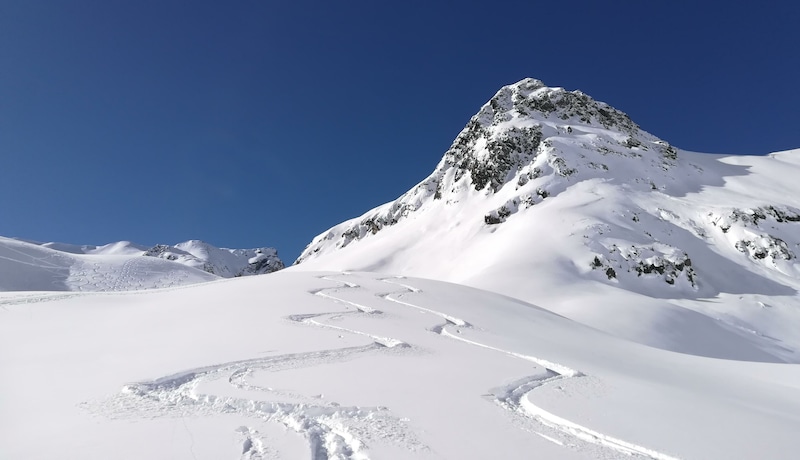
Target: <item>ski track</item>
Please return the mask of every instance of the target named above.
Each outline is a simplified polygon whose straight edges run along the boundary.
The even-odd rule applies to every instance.
[[[446,337],[476,346],[506,354],[516,358],[532,362],[546,370],[545,374],[525,378],[508,387],[500,394],[495,394],[495,401],[504,408],[534,419],[543,425],[580,440],[605,447],[628,456],[636,455],[657,460],[677,460],[676,458],[641,446],[608,436],[555,415],[534,404],[528,396],[532,391],[553,382],[586,376],[581,372],[548,360],[498,348],[464,338],[447,330],[450,325],[466,328],[473,327],[468,322],[441,312],[396,299],[390,293],[379,296],[389,301],[434,314],[446,320],[445,324],[433,327],[431,331]],[[401,277],[380,279],[380,281],[397,285],[413,293],[421,293],[421,289],[395,281]],[[534,433],[556,444],[564,445],[559,441],[541,433]]]
[[[283,390],[249,384],[247,378],[255,372],[272,372],[352,359],[367,353],[392,353],[412,346],[400,340],[321,322],[325,318],[334,318],[349,315],[379,316],[384,312],[338,297],[334,293],[343,289],[361,289],[358,284],[324,275],[321,279],[341,285],[313,290],[308,293],[350,307],[355,310],[290,315],[287,319],[291,322],[369,337],[373,343],[364,346],[255,358],[196,368],[153,380],[127,384],[119,395],[103,404],[102,411],[120,416],[135,414],[163,416],[170,413],[203,415],[236,414],[277,423],[308,438],[311,460],[350,459],[368,459],[367,443],[369,439],[380,439],[401,444],[410,451],[427,450],[386,407],[342,406],[336,403]],[[658,460],[678,460],[671,456],[603,434],[555,415],[534,404],[529,396],[533,391],[553,383],[586,376],[581,372],[548,360],[498,348],[462,337],[459,329],[454,335],[447,327],[472,328],[472,324],[460,318],[399,299],[395,292],[375,295],[390,302],[435,315],[445,320],[444,324],[434,326],[429,330],[443,337],[504,354],[533,363],[544,369],[544,373],[526,377],[490,392],[494,402],[517,417],[536,422],[561,440],[534,430],[530,432],[558,445],[576,448],[570,440],[596,445],[626,456],[636,456]],[[268,441],[251,426],[239,426],[236,430],[242,440],[241,459],[254,460],[281,456],[268,447]],[[235,390],[269,395],[273,401],[198,393],[200,384],[223,379]],[[397,281],[403,277],[376,279],[400,288],[406,293],[422,293],[420,289]],[[344,271],[340,276],[351,275]]]
[[[236,431],[242,436],[242,451],[240,459],[243,460],[262,460],[266,458],[273,458],[272,454],[264,443],[262,437],[258,431],[248,426],[241,426]]]
[[[436,315],[444,319],[448,322],[456,326],[468,328],[472,326],[467,322],[459,318],[454,317],[441,312],[406,302],[400,300],[396,298],[392,297],[392,293],[379,295],[386,300],[392,302]],[[396,281],[394,280],[403,278],[387,278],[379,279],[379,281],[399,286],[407,290],[412,293],[418,293],[423,292],[419,289]]]
[[[208,281],[200,283],[188,284],[173,283],[169,285],[148,287],[141,287],[140,289],[122,290],[83,290],[81,286],[76,285],[77,290],[71,291],[43,291],[39,293],[29,294],[24,291],[12,291],[0,292],[0,308],[9,311],[6,307],[56,301],[72,298],[94,296],[98,297],[107,296],[116,296],[147,295],[191,288],[210,283],[223,283],[235,280],[235,278],[227,279],[223,278],[221,279]],[[175,272],[169,272],[167,276],[177,276]]]
[[[254,385],[247,383],[246,378],[254,372],[272,372],[348,360],[361,354],[379,352],[392,349],[377,343],[363,346],[250,359],[197,368],[151,380],[126,385],[118,396],[103,404],[102,411],[112,416],[136,414],[162,416],[170,414],[179,416],[198,415],[235,414],[280,424],[306,437],[309,443],[311,460],[346,459],[368,459],[365,443],[360,437],[385,439],[406,444],[410,450],[420,449],[401,422],[383,407],[342,406],[335,402],[326,402],[320,397],[311,397]],[[269,449],[267,440],[250,426],[240,426],[236,430],[242,437],[241,459],[257,459],[280,456]],[[269,394],[270,400],[208,394],[201,392],[199,386],[225,378],[234,389]]]
[[[46,293],[48,294],[14,295],[0,298],[0,307],[19,305],[24,305],[45,302],[56,301],[80,296],[83,294],[77,293],[70,293],[58,294]]]
[[[399,340],[320,322],[318,319],[349,315],[379,315],[378,311],[323,292],[341,288],[335,287],[308,292],[334,302],[352,306],[355,310],[290,315],[287,319],[293,322],[369,337],[373,343],[363,346],[242,360],[192,369],[153,380],[129,384],[124,387],[121,394],[104,404],[101,410],[113,416],[144,412],[149,415],[164,415],[168,413],[211,415],[216,414],[237,414],[277,423],[306,437],[308,441],[312,460],[347,459],[367,459],[366,440],[378,438],[402,444],[410,451],[425,449],[405,427],[404,423],[395,417],[384,407],[343,406],[335,402],[326,402],[320,397],[310,397],[288,391],[253,385],[246,381],[255,372],[271,372],[347,360],[366,353],[391,353],[411,346]],[[268,450],[268,442],[251,427],[241,426],[236,430],[242,438],[241,459],[260,459],[278,455]],[[237,390],[268,394],[270,400],[251,399],[199,393],[199,385],[226,378],[229,385]],[[355,283],[344,283],[343,288],[359,288]],[[340,282],[326,277],[320,277],[329,281]]]

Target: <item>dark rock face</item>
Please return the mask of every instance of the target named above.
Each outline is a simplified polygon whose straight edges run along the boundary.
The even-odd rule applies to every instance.
[[[764,261],[774,262],[780,260],[788,261],[796,257],[789,244],[776,234],[792,235],[798,231],[794,228],[794,224],[800,221],[800,214],[797,210],[784,206],[767,205],[758,207],[745,209],[735,208],[721,214],[709,213],[710,223],[732,239],[735,249],[756,261]]]
[[[684,277],[693,288],[697,288],[697,276],[692,266],[692,262],[687,254],[678,252],[664,253],[653,247],[644,247],[630,246],[624,253],[617,248],[612,247],[607,256],[596,255],[590,263],[591,269],[603,271],[609,280],[617,279],[619,270],[623,270],[628,273],[635,273],[637,277],[656,277],[662,279],[667,285],[674,285],[679,278]]]
[[[530,163],[537,153],[542,140],[542,133],[539,125],[524,128],[512,127],[496,136],[487,138],[486,134],[475,134],[475,132],[463,132],[452,146],[445,154],[444,161],[451,167],[456,169],[455,181],[459,181],[465,174],[470,174],[474,190],[482,190],[488,186],[492,191],[496,191],[506,183],[509,172],[518,170],[523,166]],[[480,138],[484,138],[489,155],[484,158],[476,157],[475,143]],[[475,128],[476,132],[480,132],[480,128]]]
[[[547,115],[553,115],[565,121],[572,119],[577,119],[581,122],[587,124],[595,123],[607,129],[616,129],[633,135],[639,130],[638,126],[624,113],[604,103],[596,101],[581,91],[569,91],[547,88],[540,80],[526,79],[516,85],[519,90],[515,91],[511,90],[511,98],[514,110],[523,115],[527,115],[537,112]],[[499,94],[490,103],[493,108],[502,106],[499,101],[508,97],[504,94]],[[550,90],[537,92],[540,88]]]
[[[286,268],[280,257],[279,259],[277,253],[274,249],[269,248],[269,252],[263,249],[256,249],[256,256],[250,259],[247,267],[242,270],[241,274],[235,276],[241,276],[249,274],[253,275],[271,273]]]
[[[531,163],[542,151],[543,133],[539,124],[523,127],[513,126],[502,130],[500,125],[515,118],[557,118],[559,123],[573,119],[585,124],[597,124],[608,129],[616,129],[630,134],[626,144],[628,148],[641,146],[642,142],[635,138],[639,128],[627,115],[603,103],[595,101],[580,91],[569,92],[559,88],[548,88],[539,80],[527,79],[517,84],[502,88],[468,123],[444,155],[443,162],[449,167],[456,169],[455,182],[459,181],[465,174],[470,175],[475,190],[481,190],[486,187],[495,192],[506,183],[510,172],[515,172],[523,166]],[[576,170],[567,167],[563,158],[556,158],[551,165],[562,176],[572,175]],[[676,150],[667,144],[665,156],[674,159]],[[479,144],[484,146],[489,155],[477,157]],[[572,126],[566,126],[565,134],[572,134]]]
[[[757,260],[769,258],[773,260],[790,260],[796,257],[789,248],[786,242],[779,238],[769,235],[762,235],[761,237],[753,239],[740,240],[735,243],[735,248],[739,251]]]
[[[167,245],[159,244],[147,250],[143,255],[151,257],[159,257],[166,258],[169,260],[175,260],[176,258],[173,254],[168,254],[173,248]]]

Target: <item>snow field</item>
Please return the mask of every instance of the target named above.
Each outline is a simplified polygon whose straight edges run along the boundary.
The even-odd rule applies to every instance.
[[[116,458],[471,458],[535,456],[550,458],[724,458],[757,451],[771,458],[788,458],[798,425],[800,369],[794,366],[715,360],[657,350],[621,340],[520,301],[456,285],[427,280],[362,273],[309,273],[290,270],[265,276],[211,283],[176,290],[123,294],[80,294],[32,303],[7,301],[0,313],[0,352],[2,404],[0,458],[106,458],[111,451]],[[47,432],[49,443],[36,443]]]

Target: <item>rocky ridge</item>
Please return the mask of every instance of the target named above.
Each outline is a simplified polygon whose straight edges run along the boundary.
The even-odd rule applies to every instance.
[[[370,237],[424,208],[440,203],[446,206],[458,206],[465,191],[473,192],[487,203],[498,202],[497,197],[508,197],[476,218],[488,226],[500,225],[516,214],[525,211],[546,199],[552,199],[574,184],[595,179],[625,184],[636,189],[669,193],[672,169],[696,182],[702,181],[702,167],[679,158],[678,149],[642,130],[624,113],[581,92],[548,87],[538,80],[526,79],[501,89],[470,120],[454,141],[430,176],[393,202],[370,211],[363,216],[344,223],[315,238],[295,262],[299,263]],[[692,286],[696,275],[686,270],[688,256],[673,248],[658,249],[652,245],[623,252],[611,247],[598,255],[603,261],[599,265],[590,257],[591,265],[610,275],[620,269],[641,275],[664,275],[664,281],[671,285],[682,272]],[[633,177],[622,177],[631,170],[637,174]]]

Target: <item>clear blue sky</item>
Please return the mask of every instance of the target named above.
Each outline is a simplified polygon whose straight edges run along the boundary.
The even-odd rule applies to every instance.
[[[548,1],[494,2],[268,1],[24,1],[0,3],[0,235],[84,244],[100,244],[125,239],[145,244],[172,243],[194,238],[229,247],[275,246],[288,264],[314,236],[333,225],[397,197],[429,173],[472,114],[503,85],[533,76],[552,86],[579,89],[628,113],[641,127],[682,148],[708,152],[758,154],[800,146],[800,31],[800,8],[787,2]]]

